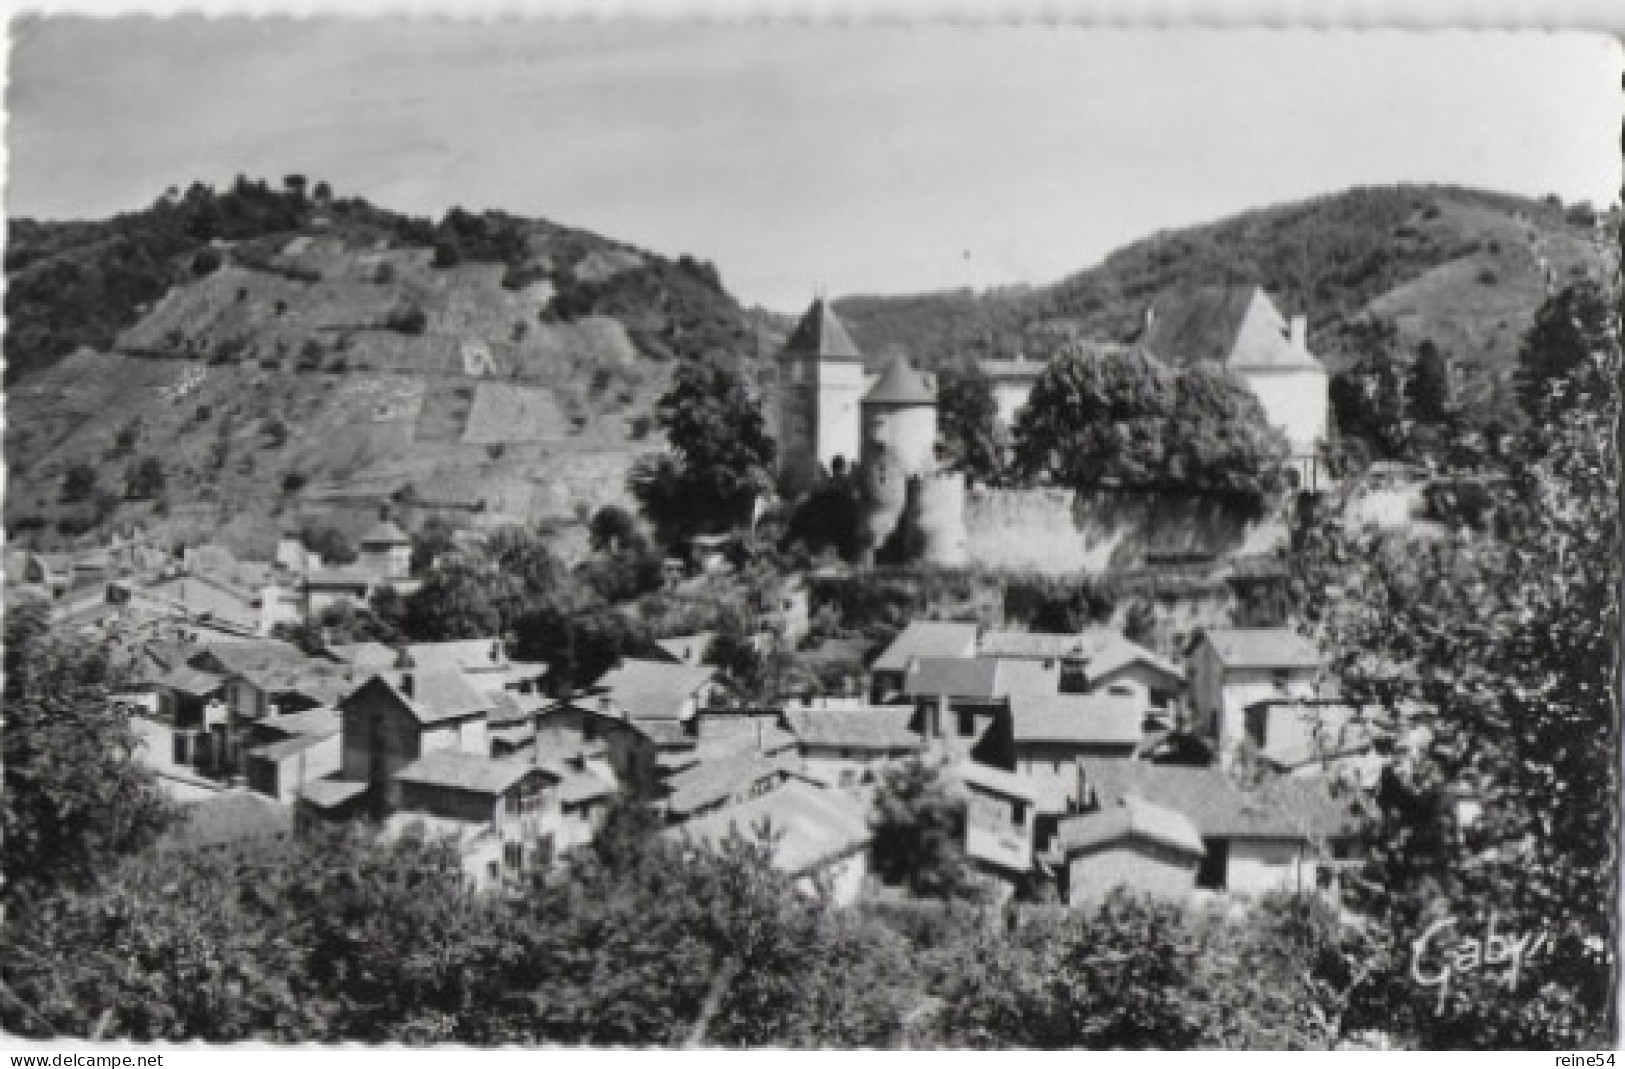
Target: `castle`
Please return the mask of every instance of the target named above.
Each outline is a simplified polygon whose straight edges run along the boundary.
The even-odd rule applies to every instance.
[[[898,356],[879,374],[866,373],[863,355],[833,310],[820,298],[805,313],[780,353],[780,476],[787,491],[796,495],[826,476],[851,475],[862,486],[870,552],[886,544],[906,517],[918,539],[917,556],[936,565],[957,566],[972,561],[985,567],[1072,571],[1103,569],[1116,535],[1110,517],[1085,515],[1090,511],[1071,491],[968,488],[962,474],[941,470],[936,458],[938,422],[935,381]],[[1287,320],[1259,287],[1207,287],[1170,294],[1149,308],[1139,344],[1154,354],[1189,362],[1210,359],[1233,371],[1257,396],[1269,421],[1286,435],[1299,489],[1316,490],[1326,481],[1318,453],[1330,427],[1326,369],[1307,348],[1304,319]],[[1046,365],[1041,361],[982,361],[1002,421],[1012,423]]]
[[[966,563],[965,482],[962,474],[940,470],[936,457],[938,429],[935,381],[898,356],[879,376],[866,373],[862,355],[841,321],[822,299],[815,300],[789,338],[781,354],[780,426],[781,476],[787,488],[798,493],[826,475],[854,475],[863,487],[870,552],[888,542],[906,515],[921,538],[920,557],[939,565],[954,566]]]

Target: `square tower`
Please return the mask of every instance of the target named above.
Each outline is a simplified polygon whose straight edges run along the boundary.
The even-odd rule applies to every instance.
[[[838,460],[849,470],[858,464],[860,447],[860,405],[866,388],[863,357],[843,324],[823,299],[815,300],[793,331],[780,356],[780,471],[791,493],[803,491],[835,468]]]

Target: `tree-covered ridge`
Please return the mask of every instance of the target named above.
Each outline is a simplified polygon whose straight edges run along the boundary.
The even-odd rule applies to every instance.
[[[337,197],[327,184],[291,174],[280,187],[240,176],[223,191],[195,182],[183,192],[173,188],[147,208],[95,222],[10,220],[5,260],[8,382],[14,382],[82,347],[104,351],[170,288],[229,261],[264,270],[276,247],[299,235],[335,235],[356,251],[380,247],[433,249],[435,267],[446,268],[465,262],[499,263],[506,266],[505,284],[515,288],[542,279],[558,290],[553,315],[567,321],[590,315],[620,316],[647,355],[666,358],[747,347],[754,337],[737,305],[725,292],[714,266],[686,255],[671,260],[579,230],[496,211],[474,212],[454,207],[437,221],[393,212],[356,197]],[[622,253],[637,263],[625,271],[609,270]],[[222,255],[217,241],[239,246]]]

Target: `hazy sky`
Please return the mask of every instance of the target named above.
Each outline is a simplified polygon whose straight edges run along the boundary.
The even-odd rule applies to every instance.
[[[436,215],[453,204],[544,216],[663,252],[712,259],[739,298],[793,311],[819,286],[835,294],[1052,281],[1151,231],[1362,184],[1432,180],[1608,204],[1618,191],[1620,58],[1614,42],[1575,34],[1215,31],[1199,33],[1109,32],[1068,28],[755,26],[374,20],[56,19],[14,25],[7,102],[7,212],[41,218],[95,217],[148,204],[171,185],[298,172],[391,208]]]

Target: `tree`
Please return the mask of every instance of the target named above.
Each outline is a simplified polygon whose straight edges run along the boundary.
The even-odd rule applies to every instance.
[[[304,524],[299,533],[300,540],[306,549],[316,553],[327,565],[341,565],[354,562],[359,554],[355,545],[343,531],[330,522],[311,520]]]
[[[871,824],[874,834],[872,853],[883,881],[902,884],[918,896],[936,898],[974,898],[976,894],[963,853],[966,813],[964,800],[954,796],[944,782],[939,768],[916,757],[886,769],[874,798]]]
[[[1607,297],[1595,282],[1583,281],[1571,285],[1543,303],[1520,348],[1514,382],[1523,409],[1535,425],[1560,419],[1576,405],[1580,381],[1573,374],[1616,349],[1610,326],[1614,312]]]
[[[402,626],[407,636],[416,641],[426,642],[482,638],[502,635],[522,611],[526,600],[523,580],[503,571],[498,564],[480,554],[458,553],[442,559],[427,575],[419,589],[405,598],[405,613]]]
[[[1385,709],[1411,745],[1383,784],[1381,825],[1359,908],[1381,922],[1390,966],[1370,984],[1352,1019],[1411,1030],[1423,1045],[1573,1047],[1612,1036],[1614,952],[1609,919],[1617,891],[1616,830],[1610,810],[1616,793],[1618,729],[1610,696],[1619,623],[1620,539],[1611,419],[1617,405],[1618,348],[1606,340],[1606,318],[1581,323],[1571,335],[1547,314],[1536,319],[1526,352],[1557,336],[1599,338],[1602,360],[1584,359],[1530,400],[1538,411],[1554,399],[1570,405],[1566,419],[1531,426],[1525,444],[1498,465],[1496,532],[1463,531],[1427,545],[1320,524],[1301,538],[1294,592],[1299,615],[1339,655],[1332,666],[1345,698]],[[1459,973],[1448,992],[1416,984],[1409,972],[1412,945],[1444,915],[1458,919],[1462,939],[1481,930],[1493,911],[1499,932],[1545,936],[1546,950],[1511,991],[1496,973]],[[1459,813],[1456,798],[1472,800],[1478,814]],[[1548,356],[1534,355],[1530,366],[1548,366]]]
[[[6,846],[6,879],[0,886],[0,900],[9,907],[63,887],[86,888],[119,859],[149,843],[166,823],[171,811],[149,772],[132,759],[140,743],[126,716],[108,697],[118,676],[104,651],[54,638],[45,631],[37,612],[8,608],[6,624],[5,716],[3,742],[5,776],[0,784],[0,821]]]
[[[61,493],[61,500],[65,503],[76,503],[84,501],[91,497],[98,485],[98,477],[96,469],[88,463],[78,462],[69,467],[65,475]]]
[[[1452,403],[1449,361],[1431,341],[1424,341],[1419,347],[1416,359],[1410,369],[1406,384],[1409,411],[1413,419],[1424,423],[1437,424],[1445,421],[1450,415]]]
[[[938,373],[939,436],[946,464],[951,470],[964,472],[973,482],[996,483],[1002,474],[1004,445],[997,407],[990,382],[973,359],[957,364],[946,365]]]
[[[151,500],[162,495],[165,485],[165,475],[162,464],[156,457],[148,456],[131,465],[126,474],[126,496],[133,500]]]
[[[412,576],[424,575],[436,561],[456,549],[455,532],[451,524],[440,516],[430,516],[412,536],[410,569]]]
[[[1259,401],[1243,383],[1221,368],[1199,365],[1176,372],[1140,349],[1093,353],[1073,350],[1052,361],[1038,381],[1016,425],[1014,471],[1026,481],[1042,477],[1080,489],[1111,487],[1217,494],[1259,503],[1279,486],[1287,447],[1281,433],[1270,427]]]
[[[632,514],[618,505],[608,505],[601,508],[593,516],[589,525],[590,543],[594,552],[615,554],[624,549],[641,548],[644,541]]]
[[[670,388],[657,403],[657,418],[672,452],[634,467],[629,489],[668,546],[692,534],[731,530],[748,524],[756,500],[771,489],[776,450],[759,408],[736,373],[717,359],[678,363]]]
[[[820,483],[797,504],[789,518],[782,541],[786,547],[798,545],[811,555],[831,549],[845,561],[856,562],[868,544],[869,534],[865,519],[865,505],[862,487],[854,476],[842,467]]]

